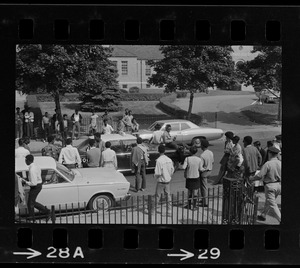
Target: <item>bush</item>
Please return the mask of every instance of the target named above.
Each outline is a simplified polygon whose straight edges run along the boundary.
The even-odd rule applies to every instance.
[[[141,90],[137,87],[132,87],[130,88],[129,89],[129,93],[139,93],[139,90]]]
[[[128,94],[128,91],[125,89],[120,89],[120,93]]]
[[[152,93],[154,94],[148,93],[139,93],[125,94],[121,93],[121,100],[124,101],[160,101],[161,98],[166,96],[166,94],[162,93]]]

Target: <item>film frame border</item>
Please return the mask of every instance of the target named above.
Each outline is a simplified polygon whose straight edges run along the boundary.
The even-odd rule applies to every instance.
[[[99,44],[164,44],[243,45],[247,44],[276,45],[283,46],[283,84],[288,88],[293,88],[292,92],[283,92],[283,132],[296,137],[297,132],[293,125],[298,120],[299,110],[297,99],[299,93],[294,89],[299,68],[297,66],[299,39],[295,33],[299,32],[299,25],[298,8],[288,7],[244,7],[172,6],[149,6],[145,17],[145,6],[123,6],[122,10],[115,6],[41,6],[37,5],[29,6],[12,6],[6,5],[0,12],[2,19],[0,26],[1,50],[1,73],[7,74],[3,79],[2,92],[9,88],[14,89],[15,45],[19,43],[69,43],[78,44],[82,43]],[[181,248],[192,251],[194,232],[203,229],[209,231],[209,247],[219,247],[223,256],[217,260],[206,260],[205,263],[243,263],[248,264],[299,263],[299,215],[289,207],[299,205],[299,198],[296,191],[299,181],[292,180],[292,184],[282,186],[284,199],[282,206],[283,219],[280,226],[209,226],[203,225],[199,226],[179,225],[166,226],[124,225],[100,226],[103,238],[103,245],[100,251],[90,250],[87,246],[87,231],[93,229],[96,225],[77,225],[41,226],[29,225],[33,238],[33,248],[42,251],[50,247],[53,238],[51,233],[55,229],[67,229],[67,245],[70,249],[81,244],[84,249],[85,258],[81,260],[79,255],[77,259],[62,258],[54,260],[59,262],[82,261],[106,263],[145,263],[145,256],[149,257],[146,263],[202,263],[201,261],[193,258],[180,262],[178,258],[167,257],[167,253],[179,253]],[[18,250],[17,243],[18,229],[27,227],[13,224],[13,210],[6,209],[12,207],[13,193],[9,189],[13,189],[13,183],[9,181],[3,181],[3,187],[8,189],[5,196],[1,192],[1,209],[0,218],[1,226],[0,237],[1,261],[6,262],[20,260],[10,253]],[[124,23],[127,19],[140,21],[140,38],[136,41],[124,40]],[[88,22],[92,19],[100,19],[104,21],[103,40],[90,40],[88,34]],[[70,26],[70,36],[65,40],[56,40],[53,31],[53,21],[58,20],[67,20]],[[246,33],[245,40],[231,41],[230,26],[231,20],[244,21],[246,25]],[[163,20],[175,22],[174,40],[159,40],[159,23]],[[244,247],[240,250],[230,250],[228,243],[230,230],[242,230],[244,234]],[[195,24],[197,20],[209,21],[211,29],[209,40],[195,40]],[[124,231],[130,229],[138,230],[139,244],[138,249],[124,249],[123,244]],[[279,250],[265,250],[264,245],[265,230],[279,232],[280,241]],[[18,35],[19,20],[28,19],[33,21],[34,31],[31,39],[20,39]],[[266,21],[280,22],[280,39],[276,41],[268,41],[265,37]],[[159,249],[158,241],[160,230],[172,230],[173,245],[171,249]],[[296,176],[294,172],[297,158],[292,154],[288,161],[284,160],[283,177],[292,178]],[[1,135],[4,140],[11,138],[9,133],[14,132],[7,117],[2,123],[9,127],[9,131],[2,131]],[[2,98],[3,106],[14,107],[14,90],[10,90],[9,99]],[[284,134],[284,141],[286,148],[297,148],[288,137],[286,140]],[[6,162],[2,162],[2,168],[12,172],[13,166],[8,168]],[[43,256],[32,261],[43,262],[50,262]],[[14,155],[9,153],[7,159],[13,164]],[[148,237],[153,237],[154,232],[157,238],[149,241]],[[170,240],[170,232],[165,234],[166,239]],[[122,252],[119,256],[115,254],[117,249]],[[12,153],[13,147],[6,146]],[[119,20],[115,21],[113,16],[118,16]],[[43,236],[43,240],[34,238]],[[78,228],[85,230],[78,233]]]

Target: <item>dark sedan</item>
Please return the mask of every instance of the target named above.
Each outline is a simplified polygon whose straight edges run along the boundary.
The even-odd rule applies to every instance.
[[[115,151],[117,156],[118,166],[118,170],[121,172],[126,172],[131,171],[131,151],[133,146],[136,146],[136,137],[130,134],[121,135],[119,134],[108,134],[100,136],[104,142],[109,141],[111,142],[111,149]],[[159,156],[158,149],[158,145],[146,144],[148,148],[149,158],[150,160],[146,170],[153,170],[156,164],[156,160]],[[89,138],[80,143],[77,147],[82,160],[84,167],[87,163],[86,152],[87,148],[89,144]],[[166,149],[165,154],[173,160],[174,164],[178,162],[178,155],[174,149]],[[189,154],[189,152],[185,150],[185,155]]]

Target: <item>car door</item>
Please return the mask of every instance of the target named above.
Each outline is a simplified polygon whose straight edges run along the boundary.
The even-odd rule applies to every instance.
[[[180,128],[180,123],[178,122],[176,123],[170,123],[171,127],[171,131],[170,132],[172,138],[176,136],[176,138],[175,142],[180,143],[178,142],[182,142],[183,137],[182,136]]]
[[[181,141],[185,143],[190,143],[193,137],[193,136],[190,130],[190,126],[187,123],[183,122],[180,124],[181,134]]]
[[[58,209],[60,204],[62,209],[66,209],[65,204],[69,204],[74,203],[75,205],[78,203],[79,197],[78,188],[77,184],[73,183],[67,179],[60,173],[56,170],[52,169],[43,169],[42,172],[43,186],[41,191],[36,201],[50,208],[54,204]]]

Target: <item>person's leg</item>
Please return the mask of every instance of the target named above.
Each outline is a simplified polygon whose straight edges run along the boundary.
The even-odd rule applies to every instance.
[[[160,206],[161,208],[160,200],[162,192],[164,188],[164,185],[160,183],[157,183],[156,185],[155,198],[155,202],[152,207],[152,209],[157,210]]]
[[[33,124],[32,122],[29,123],[30,129],[30,136],[28,136],[32,139],[34,137]]]
[[[19,125],[19,137],[22,138],[23,136],[23,124]]]
[[[278,207],[276,200],[277,196],[280,194],[281,190],[281,186],[276,184],[267,184],[265,187],[266,191],[265,192],[266,196],[266,200],[264,209],[261,214],[262,217],[266,218],[266,216],[270,210],[273,212],[275,218],[280,222],[281,220],[281,213]]]
[[[260,215],[261,217],[265,219],[270,209],[270,202],[272,198],[276,199],[275,198],[274,192],[273,194],[271,190],[270,192],[270,189],[268,185],[266,185],[264,186],[265,194],[265,202],[264,207]]]
[[[141,187],[141,178],[140,171],[141,167],[140,164],[137,166],[135,166],[135,175],[136,179],[135,182],[135,187],[136,191],[140,191],[139,190]]]
[[[171,197],[170,183],[164,185],[164,190],[166,198],[167,210],[167,214],[170,214],[172,210]]]
[[[208,172],[205,172],[201,174],[200,181],[200,189],[202,198],[202,202],[203,206],[207,206],[208,204],[207,195],[208,197],[207,181],[207,175],[206,173]]]
[[[77,134],[78,132],[77,137],[79,140],[80,134],[80,124],[78,121],[76,125],[77,125]]]
[[[142,189],[146,189],[146,164],[144,160],[143,159],[141,166],[141,172],[142,180],[141,187]]]
[[[75,131],[76,125],[77,124],[73,123],[72,132],[72,140],[74,140],[75,135]]]

